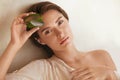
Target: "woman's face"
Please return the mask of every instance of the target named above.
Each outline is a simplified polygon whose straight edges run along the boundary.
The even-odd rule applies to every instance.
[[[51,10],[47,11],[44,15],[43,13],[42,17],[44,24],[40,29],[38,32],[39,36],[40,36],[39,40],[41,44],[44,44],[48,46],[54,51],[59,51],[64,49],[72,44],[72,40],[73,36],[72,38],[72,33],[70,28],[68,20],[60,13],[58,11],[54,10]]]

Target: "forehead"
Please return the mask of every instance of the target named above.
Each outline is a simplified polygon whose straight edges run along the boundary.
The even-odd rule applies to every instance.
[[[53,21],[60,16],[63,16],[61,13],[56,10],[50,10],[48,11],[42,15],[43,21],[46,22],[44,23]]]
[[[50,10],[48,11],[42,15],[42,18],[44,23],[43,27],[42,26],[38,32],[41,32],[43,28],[44,30],[45,27],[49,27],[53,25],[59,17],[63,17],[62,18],[64,17],[61,13],[56,10]]]

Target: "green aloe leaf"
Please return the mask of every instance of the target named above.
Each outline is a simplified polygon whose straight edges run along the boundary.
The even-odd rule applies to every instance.
[[[36,27],[40,27],[44,25],[44,23],[40,14],[32,14],[26,17],[25,18],[24,20],[26,24],[28,29],[30,29]]]

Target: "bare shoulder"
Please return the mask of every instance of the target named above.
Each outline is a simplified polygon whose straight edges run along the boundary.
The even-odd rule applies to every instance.
[[[95,50],[87,52],[94,57],[98,57],[97,56],[104,58],[102,57],[110,57],[110,54],[105,50]]]
[[[92,50],[94,51],[89,51],[88,54],[94,59],[100,60],[106,62],[109,60],[112,60],[110,54],[105,50]]]
[[[115,66],[114,62],[113,62],[112,58],[108,52],[109,51],[103,50],[92,50],[94,51],[89,51],[88,53],[92,59],[93,58],[95,60],[97,60],[104,63],[105,65],[111,67],[112,69],[116,69]]]

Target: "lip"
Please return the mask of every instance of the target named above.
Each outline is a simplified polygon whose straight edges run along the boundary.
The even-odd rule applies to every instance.
[[[60,45],[61,45],[66,41],[68,41],[66,40],[70,37],[66,37],[60,41]]]

